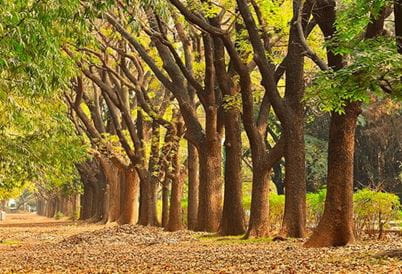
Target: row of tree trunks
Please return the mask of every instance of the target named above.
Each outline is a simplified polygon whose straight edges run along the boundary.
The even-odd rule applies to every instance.
[[[62,194],[48,198],[42,197],[38,197],[37,202],[37,214],[41,216],[45,216],[51,218],[55,217],[58,215],[71,218],[76,218],[78,215],[80,205],[79,196],[78,194],[66,195]]]
[[[123,224],[137,224],[138,216],[139,178],[135,169],[118,166],[108,159],[100,157],[97,159],[93,159],[79,167],[79,169],[84,188],[83,194],[81,196],[81,206],[80,219],[91,222],[104,222],[102,223],[117,222]]]

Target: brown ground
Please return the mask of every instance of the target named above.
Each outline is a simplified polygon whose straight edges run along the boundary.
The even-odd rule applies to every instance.
[[[109,273],[183,273],[238,273],[242,272],[277,273],[402,273],[402,262],[400,258],[376,258],[375,255],[381,252],[402,247],[402,238],[390,238],[385,241],[365,241],[345,248],[307,249],[302,247],[302,241],[271,242],[266,240],[243,241],[236,238],[221,238],[186,232],[168,233],[156,228],[147,228],[135,226],[124,226],[120,227],[96,225],[77,224],[66,220],[57,221],[31,214],[8,215],[7,222],[0,222],[0,273]]]

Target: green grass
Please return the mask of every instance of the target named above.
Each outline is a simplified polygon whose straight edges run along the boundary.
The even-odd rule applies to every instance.
[[[243,235],[235,236],[222,236],[215,234],[206,234],[196,237],[202,242],[203,242],[211,244],[247,244],[264,243],[268,243],[272,241],[272,238],[257,238],[243,239]]]
[[[0,245],[12,246],[19,245],[21,242],[20,241],[12,240],[0,240]]]

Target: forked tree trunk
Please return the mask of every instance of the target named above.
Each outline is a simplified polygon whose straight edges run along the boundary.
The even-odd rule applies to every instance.
[[[136,224],[138,220],[138,209],[139,187],[139,179],[136,169],[128,168],[124,170],[123,182],[124,186],[124,192],[121,197],[121,205],[120,216],[118,222],[120,224]]]
[[[330,126],[328,154],[328,168],[327,191],[324,213],[317,227],[309,240],[305,244],[306,247],[318,247],[341,246],[354,242],[353,223],[353,166],[355,138],[355,133],[357,118],[361,111],[359,103],[349,103],[345,108],[345,114],[340,115],[336,113],[332,114]]]
[[[199,199],[197,229],[198,231],[217,232],[219,228],[222,210],[222,192],[221,169],[221,148],[220,139],[216,137],[211,140],[207,140],[198,152],[199,154],[199,172],[200,176]]]
[[[192,144],[188,143],[188,156],[187,160],[188,176],[188,203],[187,216],[188,230],[195,230],[197,224],[199,196],[199,163],[198,154],[196,148]]]
[[[249,226],[244,238],[255,238],[265,237],[269,236],[269,189],[268,179],[269,171],[254,162],[253,167],[252,192],[252,198],[250,211],[250,215]]]

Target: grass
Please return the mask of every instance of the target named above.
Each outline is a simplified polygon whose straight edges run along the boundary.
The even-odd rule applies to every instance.
[[[206,234],[196,237],[202,242],[203,242],[211,244],[249,244],[268,243],[272,241],[272,238],[266,237],[268,238],[257,238],[243,239],[243,235],[235,236],[222,236],[215,234]]]
[[[0,240],[0,245],[11,246],[19,245],[21,243],[20,241],[12,240]]]

